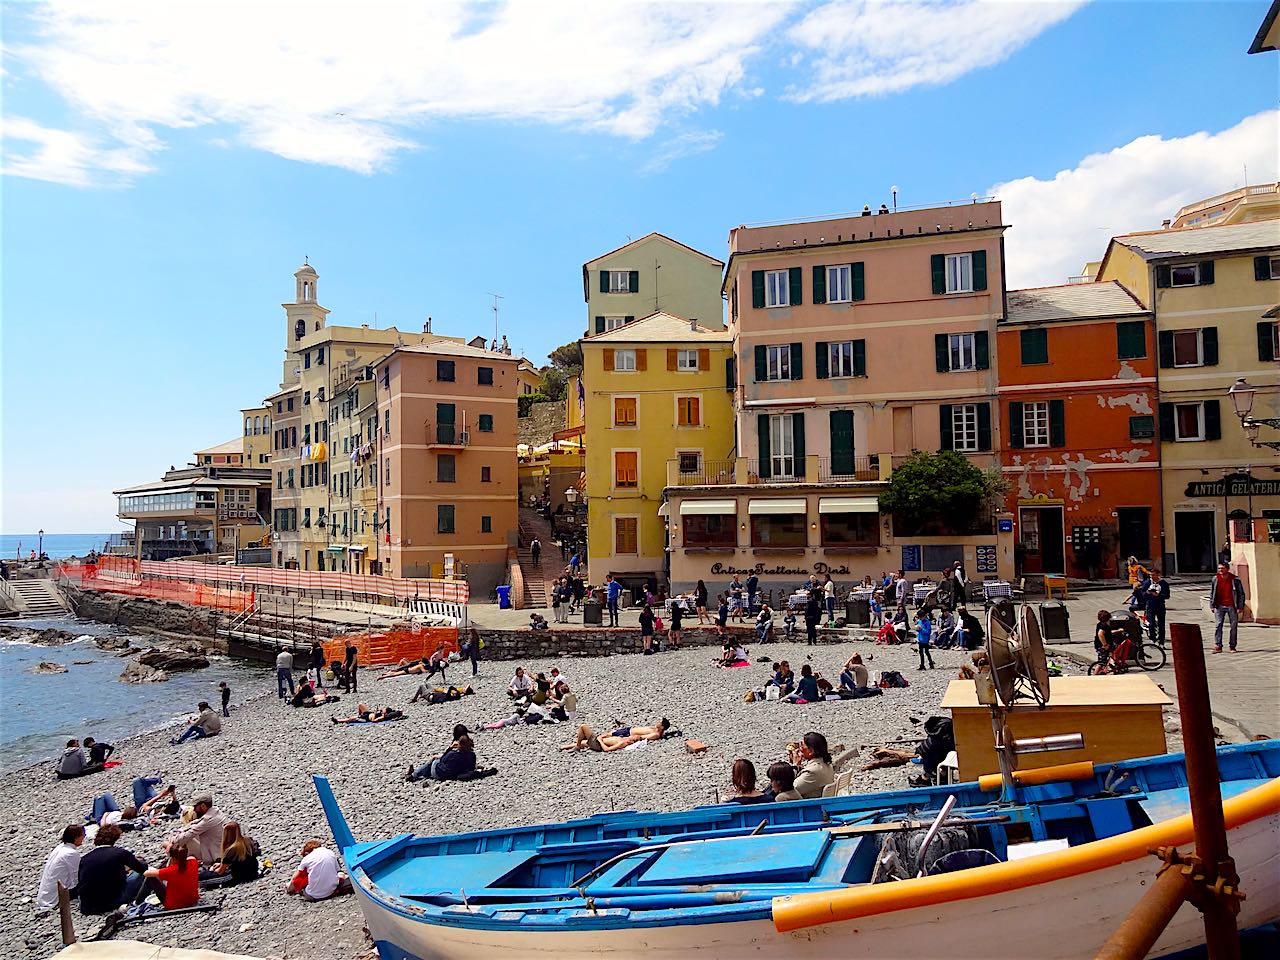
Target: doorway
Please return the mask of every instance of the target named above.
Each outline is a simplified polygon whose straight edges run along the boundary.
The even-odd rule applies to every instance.
[[[1152,559],[1150,551],[1150,507],[1118,507],[1117,512],[1118,536],[1118,547],[1120,559],[1119,568],[1123,575],[1127,558],[1131,556],[1148,562]]]
[[[1027,574],[1065,573],[1063,510],[1061,506],[1043,507],[1020,507],[1020,542],[1023,549],[1023,572]]]
[[[1217,540],[1214,513],[1210,511],[1189,511],[1174,513],[1175,554],[1178,573],[1209,573],[1215,569]]]

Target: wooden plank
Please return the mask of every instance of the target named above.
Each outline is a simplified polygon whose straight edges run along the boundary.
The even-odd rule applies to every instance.
[[[1050,707],[1171,705],[1172,701],[1148,675],[1140,673],[1094,677],[1059,677],[1050,679]],[[979,707],[974,681],[957,679],[951,681],[940,706],[945,709],[961,707]],[[1036,705],[1031,703],[1015,707],[1016,711],[1037,711]]]

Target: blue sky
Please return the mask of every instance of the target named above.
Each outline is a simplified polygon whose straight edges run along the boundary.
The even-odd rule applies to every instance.
[[[1276,178],[1277,55],[1245,55],[1268,3],[961,3],[663,4],[375,4],[353,25],[341,4],[4,4],[3,351],[2,531],[118,531],[110,488],[143,481],[238,432],[238,411],[277,388],[290,275],[308,254],[333,323],[418,328],[429,314],[443,333],[492,333],[489,292],[502,293],[502,332],[536,361],[583,330],[581,262],[654,229],[723,258],[728,229],[740,223],[846,212],[887,201],[893,183],[904,205],[995,194],[1004,202],[1012,283],[1025,286],[1061,282],[1117,233],[1156,227],[1182,203],[1240,185]]]

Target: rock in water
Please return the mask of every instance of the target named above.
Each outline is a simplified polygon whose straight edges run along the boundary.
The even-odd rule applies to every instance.
[[[165,682],[170,678],[165,671],[135,660],[130,662],[125,668],[118,679],[127,683]]]
[[[130,642],[129,637],[122,635],[107,635],[95,638],[95,642],[98,647],[102,649],[113,650],[128,650]]]
[[[38,645],[59,646],[70,643],[79,638],[66,631],[55,628],[46,628],[39,631],[23,627],[6,626],[0,626],[0,639],[8,640]]]
[[[42,661],[31,671],[36,674],[59,674],[68,672],[68,668],[64,665],[56,663]]]
[[[178,650],[167,650],[156,648],[152,648],[143,653],[137,661],[147,666],[169,671],[203,669],[210,665],[208,659],[200,653],[194,653]]]

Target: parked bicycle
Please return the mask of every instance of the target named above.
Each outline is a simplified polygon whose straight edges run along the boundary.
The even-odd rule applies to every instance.
[[[1164,667],[1167,661],[1167,654],[1164,648],[1156,644],[1139,640],[1135,642],[1126,637],[1111,647],[1105,655],[1090,666],[1088,671],[1089,675],[1123,674],[1129,671],[1131,664],[1147,671],[1154,671]]]

